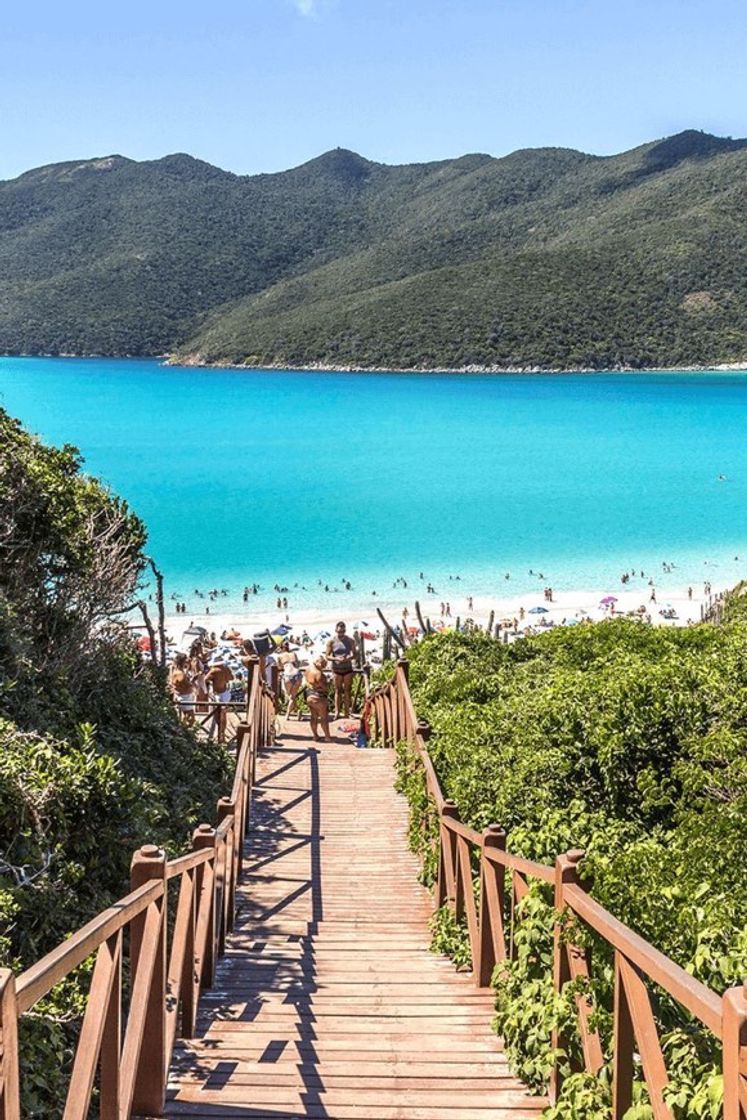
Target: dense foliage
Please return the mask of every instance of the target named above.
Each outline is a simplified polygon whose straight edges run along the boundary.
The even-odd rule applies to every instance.
[[[0,807],[0,963],[23,969],[128,889],[129,860],[137,845],[155,841],[172,852],[185,848],[192,828],[202,819],[212,819],[215,801],[224,792],[230,766],[220,747],[199,743],[179,724],[158,673],[141,663],[126,630],[116,619],[135,591],[143,566],[144,527],[125,504],[80,471],[80,460],[74,448],[50,449],[24,432],[18,423],[0,409]],[[25,1115],[54,1117],[60,1100],[57,1081],[66,1065],[81,1006],[83,976],[62,985],[23,1022]]]
[[[480,829],[495,821],[509,830],[508,849],[550,865],[557,854],[578,846],[587,850],[582,874],[596,900],[718,993],[747,975],[747,902],[743,884],[747,847],[747,611],[742,597],[730,601],[728,622],[719,627],[706,624],[687,629],[652,629],[636,622],[618,621],[562,629],[506,647],[480,634],[435,636],[410,652],[411,682],[418,713],[431,721],[435,732],[429,745],[446,795],[455,798],[464,820]],[[573,1023],[573,1007],[553,997],[551,964],[553,912],[548,889],[537,883],[522,904],[522,919],[517,928],[516,959],[496,971],[497,1023],[516,1071],[538,1088],[545,1084],[551,1064],[550,1033],[553,1022]],[[669,1096],[677,1118],[720,1116],[719,1054],[713,1039],[659,991],[654,997],[671,1073]],[[572,1077],[552,1119],[608,1115],[609,1083],[607,1070],[600,1078]],[[605,1045],[610,1042],[611,960],[603,946],[596,945],[594,993]],[[411,800],[416,844],[425,803],[417,769],[405,750],[400,759],[400,784]],[[436,922],[436,944],[464,959],[464,934],[446,913]],[[643,1089],[630,1119],[650,1116]],[[432,873],[433,857],[427,852],[426,873]]]
[[[118,156],[37,169],[0,186],[0,352],[144,354],[177,350],[184,359],[257,364],[346,364],[413,368],[479,365],[557,368],[665,365],[743,360],[747,354],[747,238],[744,224],[746,143],[689,131],[610,158],[559,149],[522,150],[502,159],[473,155],[437,163],[387,167],[338,148],[290,172],[238,177],[181,154],[141,164]]]

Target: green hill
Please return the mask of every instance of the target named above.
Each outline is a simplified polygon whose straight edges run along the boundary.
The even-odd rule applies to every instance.
[[[608,158],[561,149],[524,150],[500,159],[478,154],[430,164],[387,167],[340,148],[279,174],[239,177],[182,154],[141,164],[118,156],[39,168],[0,186],[0,350],[16,353],[176,354],[185,361],[416,367],[481,365],[555,368],[703,364],[747,360],[747,142],[690,131]]]

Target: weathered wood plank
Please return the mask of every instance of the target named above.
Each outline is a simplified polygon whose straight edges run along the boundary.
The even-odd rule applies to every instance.
[[[492,992],[429,951],[428,921],[433,901],[417,882],[418,864],[407,848],[407,810],[393,790],[393,755],[387,751],[358,751],[340,742],[315,746],[307,739],[308,727],[293,720],[291,737],[259,755],[253,831],[245,848],[235,923],[212,987],[201,999],[197,1038],[178,1043],[172,1064],[165,1115],[203,1120],[230,1115],[233,1120],[451,1120],[520,1120],[538,1116],[546,1100],[530,1096],[509,1072],[502,1046],[489,1027],[495,1009]]]

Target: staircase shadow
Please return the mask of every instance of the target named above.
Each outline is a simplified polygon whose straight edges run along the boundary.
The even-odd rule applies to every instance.
[[[200,1048],[222,1058],[219,1062],[182,1050],[174,1059],[181,1073],[190,1073],[211,1096],[200,1108],[206,1116],[286,1119],[302,1117],[328,1118],[323,1096],[324,1086],[316,1045],[313,999],[318,986],[314,941],[324,914],[322,875],[322,831],[319,763],[320,747],[300,730],[284,732],[280,742],[259,752],[258,762],[265,764],[253,791],[251,828],[244,846],[244,864],[238,894],[234,931],[227,940],[226,954],[217,964],[215,986],[202,998],[197,1031]],[[273,1004],[289,1010],[288,1023],[276,1028],[268,1023],[268,1033],[278,1030],[255,1061],[271,1066],[294,1048],[298,1059],[292,1067],[299,1077],[299,1111],[218,1101],[215,1095],[228,1086],[240,1062],[229,1057],[232,1047],[225,1037],[205,1037],[215,1022],[254,1022]],[[291,925],[299,920],[299,932],[287,932],[286,911],[303,900],[307,902],[305,920],[290,918]],[[293,811],[306,808],[308,802],[309,827],[301,832],[293,819]],[[301,877],[297,871],[299,853],[308,853],[308,872]],[[298,945],[299,953],[283,957],[283,946]],[[179,1115],[181,1102],[170,1100],[169,1115]],[[284,875],[283,860],[290,857],[289,871]],[[262,891],[280,883],[281,892]],[[282,959],[272,959],[271,951],[276,950]]]

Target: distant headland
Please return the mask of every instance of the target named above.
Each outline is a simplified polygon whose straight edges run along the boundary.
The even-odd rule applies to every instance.
[[[747,246],[742,215],[747,166],[747,142],[690,130],[605,158],[559,148],[521,150],[500,159],[478,153],[436,163],[387,166],[339,148],[286,172],[241,177],[181,153],[145,163],[115,155],[42,167],[0,184],[0,351],[13,354],[168,355],[177,363],[282,368],[498,371],[743,367],[747,357]]]

